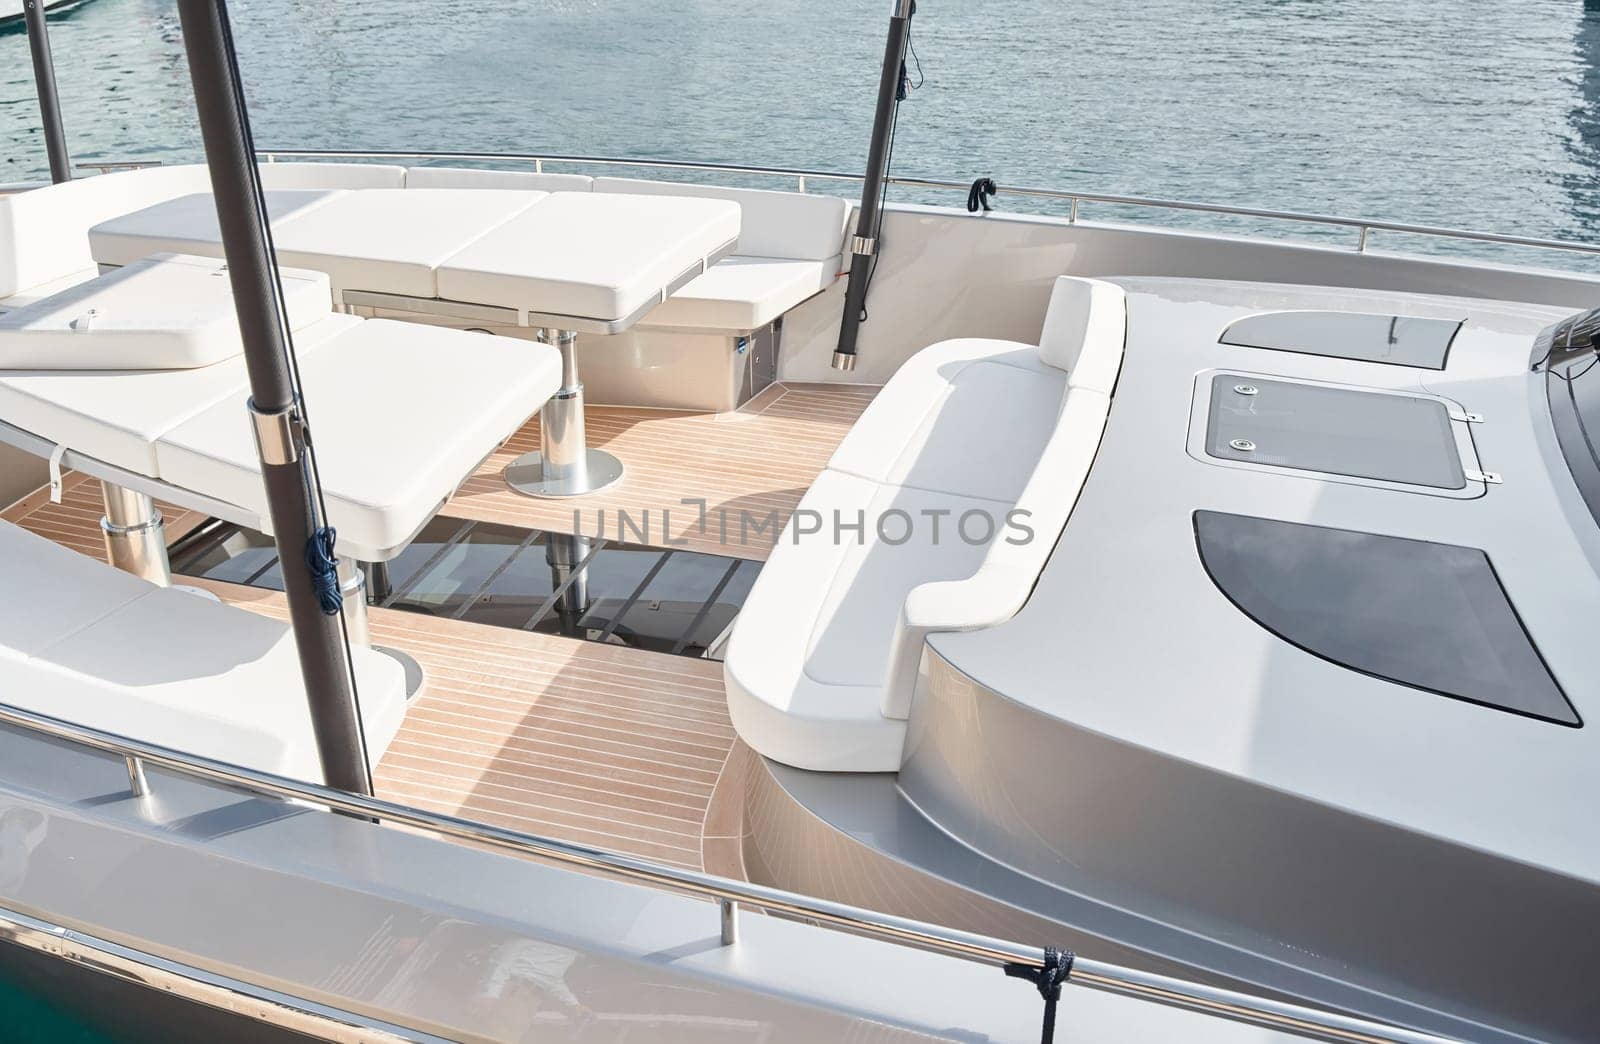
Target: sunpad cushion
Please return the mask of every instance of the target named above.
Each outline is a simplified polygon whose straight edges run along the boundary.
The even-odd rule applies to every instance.
[[[736,240],[740,227],[739,206],[723,200],[634,195],[597,196],[590,193],[556,193],[480,238],[443,263],[437,272],[440,298],[605,321],[621,320],[662,299],[663,292],[682,274],[684,257],[709,258]],[[529,250],[529,243],[561,243],[561,249]],[[641,238],[636,230],[649,227],[652,234]]]
[[[12,705],[133,738],[311,782],[323,781],[292,634],[278,621],[176,590],[159,588],[0,521],[0,567],[14,601],[43,605],[51,626],[0,632],[0,690]],[[397,733],[405,712],[405,673],[396,661],[366,648],[353,651],[361,714],[370,759],[374,764]],[[71,604],[54,587],[49,578],[67,578],[73,591]]]
[[[176,253],[218,258],[224,255],[213,195],[204,192],[181,196],[105,221],[89,229],[88,236],[93,259],[101,265],[123,266],[153,254]],[[310,189],[266,190],[265,197],[269,217],[275,230],[288,220],[307,214],[341,195],[344,190]]]
[[[243,348],[228,275],[222,262],[206,258],[168,254],[145,259],[0,315],[0,370],[167,370],[203,367],[239,355]],[[328,316],[331,307],[328,278],[320,273],[285,269],[281,278],[291,329],[300,329]]]
[[[298,216],[280,222],[274,236],[279,264],[327,273],[335,295],[351,288],[432,299],[437,293],[435,266],[491,230],[547,197],[545,192],[501,189],[405,189],[351,191],[328,201],[303,218]]]
[[[373,551],[393,549],[409,540],[482,459],[544,403],[560,384],[560,358],[555,349],[521,340],[385,320],[363,320],[300,362],[323,488],[340,539]],[[241,398],[215,403],[164,434],[155,447],[160,476],[166,481],[266,514],[255,441]]]
[[[208,366],[184,370],[0,370],[0,420],[52,442],[141,475],[158,477],[155,441],[185,420],[225,399],[244,417],[249,381],[241,356]],[[334,314],[294,333],[297,354],[303,361],[321,349],[336,334],[361,324],[363,320],[351,315]]]

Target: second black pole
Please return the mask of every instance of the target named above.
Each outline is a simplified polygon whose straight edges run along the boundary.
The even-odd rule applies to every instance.
[[[915,0],[894,0],[881,71],[873,126],[856,230],[849,247],[852,256],[840,333],[832,360],[833,368],[844,371],[855,370],[857,339],[876,249],[883,185],[888,173],[890,141],[892,137],[911,19],[915,9]]]
[[[313,527],[309,506],[316,495],[302,461],[311,450],[301,426],[279,307],[276,277],[256,199],[257,174],[244,102],[234,76],[235,58],[226,24],[225,0],[178,0],[179,14],[251,390],[251,409],[261,451],[261,467],[270,517],[323,774],[327,785],[358,794],[371,795],[371,781],[339,617],[323,614],[305,558]]]
[[[71,179],[71,166],[63,127],[48,35],[45,6],[46,0],[24,0],[24,15],[41,115],[43,133],[53,182],[60,183]]]

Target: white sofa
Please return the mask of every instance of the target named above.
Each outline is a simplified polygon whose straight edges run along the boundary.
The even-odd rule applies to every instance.
[[[93,276],[97,270],[89,249],[88,230],[103,221],[178,197],[210,191],[209,172],[203,164],[188,164],[117,171],[16,194],[0,195],[0,309],[48,295],[40,290],[56,289]],[[403,186],[406,172],[403,167],[349,163],[278,163],[261,165],[263,186],[276,190],[326,190]],[[22,300],[5,301],[22,294]]]
[[[0,700],[19,708],[259,770],[317,783],[324,782],[292,634],[282,623],[178,589],[161,588],[62,547],[8,523],[0,522],[0,575],[5,577],[6,598],[0,600]],[[367,649],[352,649],[361,719],[370,762],[375,765],[399,730],[406,710],[404,670],[396,660]]]
[[[741,207],[741,230],[736,252],[676,292],[641,321],[643,327],[737,334],[755,331],[833,283],[841,273],[843,240],[850,208],[846,201],[831,196],[606,177],[594,180],[593,192],[602,193],[684,195],[731,200]]]
[[[1002,622],[1021,609],[1064,527],[1099,446],[1122,358],[1126,318],[1122,289],[1106,282],[1062,277],[1054,288],[1039,347],[1000,340],[960,339],[931,346],[908,361],[867,409],[802,500],[792,523],[759,576],[735,625],[724,664],[730,715],[743,741],[766,756],[801,769],[890,773],[899,769],[907,718],[920,674],[925,638],[930,632],[982,628]]]

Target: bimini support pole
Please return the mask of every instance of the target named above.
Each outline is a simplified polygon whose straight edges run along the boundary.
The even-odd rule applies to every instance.
[[[846,372],[855,370],[858,334],[876,249],[883,186],[888,173],[890,141],[892,137],[911,19],[915,9],[915,0],[892,0],[893,5],[882,67],[866,172],[863,185],[856,232],[850,243],[851,262],[845,304],[837,346],[832,356],[832,368]]]
[[[46,21],[45,0],[24,0],[24,13],[40,110],[52,181],[60,183],[71,179],[71,167],[62,122]]]
[[[329,786],[365,796],[373,792],[342,630],[342,616],[323,611],[308,558],[317,492],[312,481],[303,404],[296,401],[285,332],[281,321],[276,276],[257,199],[257,173],[224,0],[178,0],[179,14],[251,390],[250,410],[260,454],[263,482],[324,779]]]

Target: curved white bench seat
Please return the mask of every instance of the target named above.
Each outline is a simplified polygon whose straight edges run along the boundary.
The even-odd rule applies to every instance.
[[[138,739],[316,783],[323,781],[292,633],[282,623],[179,590],[161,588],[0,521],[0,575],[6,576],[6,599],[0,599],[0,692],[15,706]],[[392,658],[358,647],[352,650],[360,709],[370,762],[375,765],[398,731],[405,713],[404,669]]]
[[[735,253],[675,293],[642,320],[642,326],[745,334],[761,327],[832,284],[841,273],[843,244],[850,207],[844,199],[823,195],[608,177],[595,178],[593,192],[690,196],[733,201],[741,207],[741,228]]]
[[[735,257],[723,259],[645,318],[648,327],[738,334],[759,328],[834,282],[840,273],[849,203],[831,196],[559,173],[346,163],[286,162],[260,165],[280,250],[295,245],[283,239],[298,220],[340,196],[361,190],[446,190],[687,196],[732,201],[743,211]],[[47,296],[53,284],[81,280],[97,263],[116,266],[153,253],[173,251],[220,257],[220,246],[208,200],[209,176],[203,165],[176,165],[121,171],[0,197],[0,309]],[[159,224],[130,223],[128,242],[90,244],[92,228],[186,196],[199,197],[186,216],[164,209]],[[337,293],[348,287],[385,290],[381,280],[341,263],[338,269],[284,253],[281,264],[329,271]],[[450,218],[438,223],[404,222],[405,237],[448,237],[463,223]],[[348,260],[348,244],[302,243],[307,251]],[[392,259],[410,265],[441,258],[408,254],[399,258],[371,257],[374,263]],[[419,289],[414,271],[406,274],[408,292]],[[332,221],[334,210],[320,216]]]
[[[1124,348],[1125,304],[1121,288],[1100,281],[1061,278],[1055,286],[1040,347],[999,340],[960,339],[931,346],[908,361],[867,409],[804,498],[745,602],[726,653],[725,681],[732,720],[744,741],[767,757],[808,770],[896,772],[927,633],[993,626],[1020,610],[1061,532],[1099,446]]]
[[[0,316],[0,420],[23,432],[159,484],[161,494],[181,504],[196,494],[234,510],[230,520],[270,529],[247,407],[249,392],[235,320],[218,328],[217,315],[233,316],[231,296],[220,260],[170,257],[144,260],[69,291],[70,308],[51,298]],[[423,325],[331,314],[325,275],[285,270],[295,338],[329,511],[342,553],[365,560],[387,560],[426,523],[472,469],[541,406],[561,383],[560,358],[555,349],[523,341]],[[168,291],[156,296],[118,296],[119,285],[163,278]],[[64,329],[62,317],[98,305],[102,314],[79,330]],[[13,362],[37,363],[45,346],[58,364],[53,368],[10,368]],[[186,365],[216,356],[224,357],[207,365]]]
[[[646,327],[701,331],[728,331],[747,332],[759,329],[835,282],[843,262],[841,254],[821,261],[735,255],[723,259],[662,302],[641,321]]]

